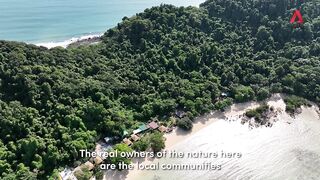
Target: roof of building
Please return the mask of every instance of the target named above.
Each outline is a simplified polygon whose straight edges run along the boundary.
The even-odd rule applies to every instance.
[[[143,125],[140,125],[138,129],[141,129],[139,130],[144,131],[148,129],[148,128],[145,124],[141,124]]]
[[[140,137],[134,134],[133,135],[132,133],[131,138],[133,141],[137,141],[141,138]]]
[[[153,121],[149,123],[148,126],[149,127],[152,129],[156,129],[160,126],[154,121]]]
[[[87,161],[86,164],[85,162],[83,166],[86,166],[90,172],[93,168],[94,170],[94,166],[91,162]]]
[[[133,130],[133,134],[137,134],[141,132],[143,132],[139,129],[135,129],[137,130]]]
[[[95,165],[100,165],[103,161],[104,160],[100,157],[98,155],[95,159],[94,157],[94,161]]]
[[[135,130],[134,129],[133,134],[137,134],[141,132],[146,131],[149,127],[144,124],[143,124],[138,127],[139,128]]]
[[[157,129],[161,132],[165,132],[167,129],[167,127],[166,127],[162,125],[163,126],[161,126]]]
[[[133,144],[132,143],[129,139],[125,138],[124,140],[123,138],[123,142],[127,145],[129,146]]]

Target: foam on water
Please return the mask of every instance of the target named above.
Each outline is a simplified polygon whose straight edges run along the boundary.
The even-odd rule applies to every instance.
[[[61,46],[65,47],[71,42],[73,42],[93,31],[90,35],[95,35],[100,34],[117,25],[124,16],[130,17],[138,13],[143,12],[146,8],[150,8],[162,4],[172,4],[178,6],[197,6],[205,0],[120,0],[96,0],[92,1],[84,0],[34,0],[30,1],[26,0],[1,0],[0,5],[0,39],[3,40],[22,41],[27,43],[38,44],[48,47]]]
[[[86,35],[79,37],[74,37],[70,39],[63,41],[59,42],[55,42],[39,43],[35,44],[38,46],[43,46],[48,48],[59,47],[57,46],[62,47],[66,48],[69,45],[75,42],[76,42],[80,41],[94,38],[99,37],[103,36],[101,35],[103,34],[95,34],[91,35]]]

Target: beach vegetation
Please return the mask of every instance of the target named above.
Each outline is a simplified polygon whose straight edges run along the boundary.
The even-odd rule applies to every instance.
[[[150,146],[154,152],[158,152],[165,148],[165,140],[162,133],[158,132],[155,132],[150,135],[150,141],[149,139],[150,145]]]
[[[246,102],[254,99],[255,97],[255,93],[251,87],[249,86],[244,86],[243,85],[236,87],[234,90],[235,96],[235,100],[238,102]]]
[[[257,93],[257,100],[261,101],[267,99],[271,95],[269,90],[266,88],[262,88],[258,90]]]
[[[115,145],[112,150],[113,151],[115,152],[116,156],[110,157],[107,160],[108,163],[116,165],[117,169],[119,170],[123,170],[119,165],[120,163],[127,164],[127,165],[131,164],[131,157],[126,157],[120,154],[125,153],[129,153],[133,151],[132,148],[127,145],[123,143],[120,143]]]
[[[304,105],[308,105],[307,101],[304,98],[293,95],[289,95],[284,98],[284,102],[286,103],[286,111],[291,114],[295,114],[297,111],[297,109]]]
[[[88,167],[84,166],[83,165],[80,169],[75,171],[74,174],[74,175],[77,179],[78,180],[90,180],[90,179],[93,175],[93,174],[89,169]]]
[[[272,117],[274,109],[274,108],[266,104],[263,104],[258,107],[254,109],[251,109],[245,112],[245,116],[249,118],[254,118],[255,122],[262,125],[266,124],[269,120],[271,115]]]
[[[193,126],[193,122],[190,118],[186,116],[186,117],[179,119],[177,119],[176,125],[180,128],[187,131],[191,130]]]
[[[224,111],[233,104],[233,99],[231,98],[224,98],[226,99],[219,100],[214,104],[214,108],[217,110]]]
[[[99,168],[95,168],[94,171],[94,176],[96,180],[103,180],[104,174],[104,172],[98,167]]]
[[[254,109],[248,110],[245,114],[247,117],[252,118],[253,118],[253,117],[257,119],[261,118],[262,114],[269,110],[269,106],[266,104],[264,104]]]
[[[139,141],[133,143],[132,148],[133,149],[136,151],[142,152],[140,151],[145,151],[149,148],[150,144],[148,136],[146,136],[142,137]]]

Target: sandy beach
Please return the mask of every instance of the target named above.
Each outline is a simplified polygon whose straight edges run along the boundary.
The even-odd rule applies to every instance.
[[[49,49],[57,47],[61,47],[65,48],[70,47],[77,47],[81,45],[87,45],[99,43],[103,34],[96,34],[92,35],[86,35],[79,37],[76,38],[76,37],[63,41],[59,42],[53,42],[43,43],[39,43],[35,44],[38,46],[42,46],[45,47]]]
[[[271,116],[269,120],[272,125],[271,127],[263,126],[256,126],[252,127],[249,120],[243,124],[244,114],[247,110],[259,107],[263,102],[257,102],[239,103],[233,105],[223,112],[215,111],[199,117],[195,119],[192,130],[187,132],[176,127],[171,133],[164,134],[165,139],[166,151],[174,150],[180,152],[213,152],[217,150],[222,150],[242,152],[248,156],[243,159],[234,159],[224,162],[225,169],[220,171],[210,171],[204,174],[200,171],[180,171],[142,170],[137,169],[138,164],[147,165],[155,164],[182,163],[192,164],[206,162],[208,159],[171,159],[167,157],[163,158],[135,158],[131,160],[135,168],[131,170],[116,171],[110,170],[106,171],[104,175],[104,180],[140,180],[142,176],[145,179],[167,179],[172,177],[183,180],[185,175],[192,179],[198,176],[208,179],[216,178],[229,180],[240,177],[246,179],[249,177],[268,177],[272,175],[278,179],[278,177],[296,176],[300,176],[304,175],[302,171],[309,171],[310,168],[308,164],[314,164],[313,171],[307,172],[309,177],[315,177],[320,176],[320,170],[315,169],[320,163],[312,157],[316,156],[320,156],[320,144],[318,140],[320,137],[320,112],[319,108],[315,103],[309,102],[310,106],[302,107],[301,113],[294,116],[287,114],[285,111],[286,106],[284,100],[285,95],[279,94],[275,94],[266,101],[269,106],[274,108],[276,113]],[[281,171],[281,168],[291,168],[290,171]],[[220,162],[219,158],[212,161],[214,163]],[[273,146],[277,146],[277,151],[274,150]],[[266,159],[258,162],[257,159]],[[99,145],[96,151],[100,151]],[[307,165],[303,161],[308,161]],[[273,174],[269,173],[273,170]]]
[[[186,132],[178,128],[174,129],[171,133],[165,134],[166,142],[166,150],[169,150],[183,147],[192,142],[200,140],[198,137],[205,132],[211,132],[211,131],[222,134],[223,131],[232,131],[233,125],[243,130],[239,132],[250,130],[248,123],[241,125],[240,122],[243,115],[248,109],[253,109],[259,106],[263,102],[249,102],[247,103],[234,104],[224,112],[215,111],[197,118],[194,123],[192,131]],[[279,131],[278,127],[285,126],[285,128],[290,128],[290,124],[293,123],[300,122],[299,119],[305,119],[307,120],[316,118],[320,119],[319,115],[316,113],[320,110],[314,103],[312,107],[303,107],[302,113],[295,118],[292,117],[284,111],[286,106],[283,100],[284,95],[276,94],[267,100],[267,104],[277,110],[278,115],[274,117],[274,122],[279,121],[279,123],[275,123],[275,127],[269,128],[278,133],[283,133],[282,130]],[[105,180],[122,180],[127,179],[132,180],[141,179],[141,177],[145,177],[148,179],[146,175],[150,175],[152,171],[145,171],[136,169],[138,163],[142,164],[161,163],[169,161],[162,158],[158,159],[132,159],[135,166],[135,170],[117,172],[119,171],[108,171],[105,176]],[[267,140],[258,136],[270,136],[271,131],[269,134],[267,128],[258,128],[255,136],[256,143],[253,147],[262,145],[256,145]],[[228,124],[234,124],[229,128],[225,127],[219,129],[220,133],[216,128],[222,124],[219,122],[231,122]],[[225,137],[226,139],[221,142],[221,148],[225,142],[227,142],[235,138],[231,132],[229,137]],[[161,175],[170,177],[167,171],[166,175]],[[296,127],[292,126],[291,128],[295,129]],[[248,143],[248,140],[243,141]],[[296,130],[292,131],[296,133]],[[245,131],[244,134],[248,134]],[[176,160],[170,160],[174,162]],[[222,175],[224,178],[226,175]],[[279,140],[274,141],[278,142]]]
[[[217,179],[221,180],[242,179],[240,180],[255,179],[261,180],[268,179],[317,179],[320,175],[320,144],[319,140],[320,136],[320,117],[318,113],[319,108],[316,104],[309,102],[312,106],[305,106],[301,108],[301,113],[294,116],[289,115],[285,111],[285,104],[283,100],[284,95],[276,94],[271,97],[267,102],[269,106],[273,106],[278,114],[270,119],[273,123],[272,127],[261,126],[255,128],[251,128],[249,123],[241,124],[241,116],[246,110],[256,108],[260,104],[255,102],[250,103],[236,104],[223,113],[217,112],[198,118],[195,123],[193,131],[189,133],[184,133],[178,130],[166,135],[167,140],[166,145],[166,150],[174,149],[179,152],[213,152],[218,151],[241,152],[243,157],[239,159],[197,159],[184,158],[180,159],[162,158],[149,161],[139,161],[146,164],[169,164],[173,163],[178,164],[184,163],[189,164],[196,164],[206,162],[215,163],[217,164],[222,163],[224,168],[220,171],[182,171],[150,170],[148,171],[134,170],[124,173],[118,178],[114,176],[108,179],[127,179],[131,180],[146,179],[174,179],[178,180],[191,179]]]
[[[166,147],[165,150],[169,150],[173,148],[189,138],[193,136],[211,124],[222,120],[231,121],[235,121],[239,120],[244,113],[249,109],[253,109],[259,106],[261,104],[257,102],[249,102],[245,103],[241,103],[235,104],[228,108],[225,112],[215,111],[205,115],[196,118],[191,131],[187,132],[178,128],[176,128],[170,133],[165,134],[164,136],[166,139],[165,143]],[[105,177],[106,180],[121,180],[128,179],[130,180],[139,179],[139,175],[144,172],[136,168],[138,163],[143,164],[147,164],[154,163],[160,159],[146,159],[136,158],[132,160],[135,166],[135,170],[125,171],[107,171]],[[278,94],[273,96],[268,100],[268,104],[284,111],[285,107],[285,104],[282,99],[280,94]]]

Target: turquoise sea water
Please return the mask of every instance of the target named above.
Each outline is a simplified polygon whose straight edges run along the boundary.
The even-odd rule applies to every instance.
[[[205,0],[0,0],[0,39],[9,40],[22,41],[30,43],[60,42],[75,37],[80,37],[85,35],[100,34],[103,32],[119,23],[124,16],[131,16],[147,8],[158,5],[162,3],[171,4],[178,6],[197,6]]]

